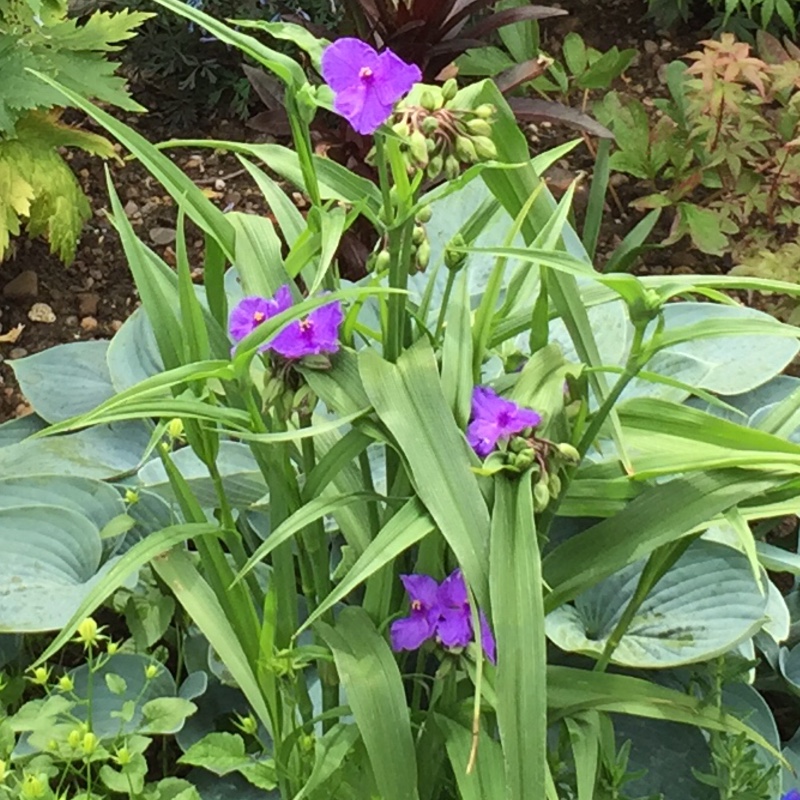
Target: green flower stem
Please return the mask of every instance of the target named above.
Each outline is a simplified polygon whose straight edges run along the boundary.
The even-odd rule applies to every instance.
[[[454,284],[458,271],[452,269],[448,269],[448,274],[440,306],[435,334],[434,341],[439,342],[443,332],[447,309]]]
[[[629,383],[633,380],[649,358],[649,348],[643,348],[643,341],[646,323],[634,326],[634,336],[629,357],[624,370],[585,430],[576,448],[582,459],[596,438],[600,430],[612,411],[622,393]],[[559,496],[552,501],[541,515],[538,526],[542,536],[546,540],[548,531],[561,503],[566,495],[577,467],[565,470],[565,476]]]
[[[317,208],[321,207],[321,194],[313,160],[313,150],[308,125],[303,122],[301,110],[291,92],[286,92],[287,113],[294,144],[298,157],[306,191],[313,206]]]

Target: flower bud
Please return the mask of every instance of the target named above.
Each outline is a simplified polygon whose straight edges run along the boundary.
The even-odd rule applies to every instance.
[[[422,166],[426,166],[428,162],[428,158],[427,141],[421,131],[415,130],[410,136],[409,140],[410,152],[415,161]]]
[[[474,115],[482,119],[490,119],[494,116],[496,109],[492,104],[483,104],[474,109]]]
[[[108,656],[112,656],[116,654],[119,648],[118,643],[110,641],[107,644],[106,649]]]
[[[58,687],[61,691],[65,692],[69,692],[73,691],[74,687],[74,682],[70,675],[63,675],[58,682]]]
[[[448,155],[444,163],[444,173],[447,180],[453,180],[457,179],[460,173],[460,164],[458,158],[453,155]]]
[[[436,155],[431,158],[426,171],[427,177],[431,180],[438,178],[442,171],[444,163],[443,155]]]
[[[458,88],[457,82],[455,78],[449,78],[443,85],[441,89],[442,96],[445,102],[453,100],[457,94]]]
[[[77,749],[81,744],[83,737],[83,731],[79,728],[71,730],[67,737],[67,742],[69,746],[73,749]]]
[[[468,253],[453,249],[467,246],[462,234],[456,233],[445,248],[444,255],[445,266],[451,271],[456,272],[460,270],[467,261]]]
[[[26,800],[37,800],[45,795],[48,787],[46,782],[37,775],[26,774],[22,782],[20,789],[20,796]]]
[[[138,492],[130,488],[126,490],[124,496],[124,502],[129,505],[133,505],[138,502],[140,498]]]
[[[457,136],[455,142],[455,150],[457,155],[461,161],[469,163],[475,163],[478,159],[476,148],[471,139],[464,136]]]
[[[420,124],[420,128],[424,134],[429,135],[435,132],[439,127],[439,120],[433,116],[426,116]]]
[[[238,715],[235,724],[243,733],[250,735],[256,735],[258,728],[258,723],[252,714],[243,717]]]
[[[426,240],[420,243],[416,256],[416,263],[419,271],[424,271],[427,267],[429,263],[431,254],[431,248],[430,243]]]
[[[388,270],[391,262],[391,256],[388,250],[382,249],[375,258],[374,265],[375,271],[380,272]]]
[[[420,100],[420,106],[427,111],[432,112],[438,110],[441,106],[438,99],[431,88],[426,88],[422,93]]]
[[[466,122],[467,129],[471,134],[491,137],[492,133],[492,127],[490,123],[484,119],[480,118],[475,118]]]
[[[412,240],[413,244],[418,245],[424,241],[426,237],[425,230],[421,225],[415,225],[412,231]]]
[[[535,451],[529,447],[510,456],[510,463],[521,471],[525,470],[533,464],[535,460]]]
[[[113,760],[120,766],[124,766],[130,763],[132,759],[132,755],[128,749],[123,746],[117,750],[114,756],[113,755]]]
[[[557,443],[557,449],[560,455],[568,462],[574,464],[578,464],[581,459],[579,451],[572,445],[568,443]]]
[[[497,158],[497,150],[491,138],[484,136],[477,136],[471,139],[478,156],[479,157],[484,160],[492,160]]]
[[[100,635],[100,630],[96,622],[92,617],[88,617],[81,622],[77,629],[76,641],[83,644],[86,649],[96,646],[102,637]]]
[[[421,224],[424,224],[430,221],[433,213],[430,205],[425,205],[420,208],[416,215],[416,221]]]
[[[84,735],[82,743],[82,749],[84,754],[88,756],[93,754],[97,749],[99,745],[99,739],[96,734],[90,731]]]
[[[43,686],[48,683],[50,676],[50,668],[42,667],[38,667],[33,670],[33,676],[29,680],[34,684]]]
[[[181,440],[184,434],[184,426],[183,421],[179,418],[174,418],[169,421],[166,427],[167,434],[172,441]]]
[[[284,385],[282,380],[275,376],[270,376],[265,379],[264,388],[262,395],[262,400],[265,408],[270,408],[282,394],[284,390]]]
[[[151,680],[157,676],[160,670],[158,666],[154,664],[149,664],[145,669],[145,676],[146,680]]]
[[[546,483],[540,481],[535,484],[533,488],[533,499],[534,511],[539,512],[544,511],[549,503],[550,499],[550,495],[548,487]]]
[[[560,477],[554,472],[548,475],[548,490],[551,498],[555,499],[561,494],[562,484]]]

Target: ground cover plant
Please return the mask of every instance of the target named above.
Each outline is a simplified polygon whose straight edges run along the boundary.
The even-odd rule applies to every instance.
[[[3,0],[0,9],[0,164],[0,263],[4,257],[12,239],[24,228],[30,236],[45,235],[53,252],[67,262],[72,260],[82,226],[90,215],[89,203],[58,148],[73,147],[107,158],[115,156],[111,142],[106,138],[64,123],[61,119],[65,98],[30,74],[31,68],[59,78],[82,96],[133,110],[142,108],[126,93],[124,80],[114,74],[117,65],[107,59],[106,54],[121,48],[120,43],[134,36],[136,28],[151,15],[139,12],[95,13],[81,26],[68,16],[67,2],[29,2],[25,0]]]
[[[257,60],[283,82],[294,147],[219,140],[172,141],[157,147],[48,74],[39,78],[93,118],[151,171],[180,208],[174,271],[135,232],[110,181],[112,214],[143,303],[111,341],[69,343],[13,363],[36,414],[0,426],[0,566],[4,720],[0,724],[0,791],[11,797],[213,797],[232,794],[289,798],[778,798],[793,791],[797,742],[783,745],[753,675],[789,697],[800,684],[791,610],[769,573],[799,571],[797,555],[763,541],[777,521],[797,512],[799,381],[782,373],[798,352],[798,328],[730,300],[723,289],[799,294],[797,285],[760,277],[600,274],[591,266],[597,231],[589,221],[579,237],[568,221],[574,186],[556,204],[539,177],[575,143],[533,157],[512,112],[494,83],[426,85],[418,67],[352,38],[326,43],[285,22],[270,29],[303,49],[314,71],[191,6],[164,0],[161,5]],[[265,196],[275,219],[237,212],[223,214],[166,154],[187,147],[231,150]],[[318,113],[336,113],[373,141],[374,183],[313,152],[308,126]],[[358,219],[371,224],[379,239],[363,280],[348,282],[337,274],[336,246]],[[204,263],[191,263],[185,233],[189,220],[203,232]],[[306,194],[308,213],[301,215],[275,176]],[[31,634],[59,631],[44,650],[26,651]],[[192,270],[203,266],[203,286],[193,284]]]

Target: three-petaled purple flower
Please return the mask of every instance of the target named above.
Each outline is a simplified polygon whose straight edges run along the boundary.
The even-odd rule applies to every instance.
[[[259,348],[262,352],[270,349],[287,359],[297,359],[310,355],[338,352],[339,346],[339,328],[343,320],[343,313],[339,300],[313,309],[305,318],[291,322],[273,339]],[[237,342],[243,339],[263,323],[292,306],[292,297],[288,285],[283,285],[271,299],[256,296],[244,297],[231,312],[229,320],[229,331],[232,338]]]
[[[421,72],[416,65],[408,64],[388,49],[379,54],[365,42],[354,38],[341,38],[329,45],[323,53],[321,61],[322,75],[335,94],[334,109],[349,122],[358,133],[371,134],[388,119],[397,100],[410,91],[414,83],[421,80]]]
[[[475,640],[467,589],[462,573],[457,569],[440,584],[431,577],[423,574],[402,575],[401,580],[411,601],[411,610],[409,616],[395,621],[390,628],[391,647],[396,651],[417,649],[426,641],[433,638],[447,648],[463,648]],[[494,664],[496,660],[495,641],[483,611],[479,611],[482,647],[489,661]]]
[[[781,800],[800,800],[800,790],[796,789],[792,789],[786,793],[782,796]]]
[[[533,410],[521,407],[497,395],[490,387],[476,386],[473,391],[471,409],[471,418],[466,432],[468,442],[478,456],[484,458],[495,449],[499,441],[521,432],[527,428],[535,427],[541,423],[541,416]]]

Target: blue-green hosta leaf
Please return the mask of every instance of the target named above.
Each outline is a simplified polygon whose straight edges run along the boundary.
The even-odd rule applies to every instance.
[[[154,332],[143,307],[140,307],[128,318],[113,338],[108,346],[107,361],[111,381],[116,392],[120,392],[133,386],[147,378],[164,371],[163,361],[159,352]]]
[[[0,424],[0,448],[4,448],[22,442],[23,440],[47,426],[45,421],[36,414],[29,414],[25,416],[16,418]]]
[[[55,630],[64,626],[101,574],[102,544],[98,528],[84,515],[68,508],[51,505],[29,505],[0,509],[0,550],[3,554],[0,564],[0,632],[27,632]]]
[[[751,391],[779,375],[800,349],[798,342],[787,337],[746,335],[696,339],[667,348],[657,353],[646,366],[647,370],[726,397]],[[620,300],[587,308],[603,363],[610,366],[623,366],[627,358],[632,340],[632,326],[628,319],[626,307]],[[749,319],[771,319],[768,315],[753,309],[736,306],[722,306],[709,303],[686,302],[666,305],[664,309],[665,330],[669,331],[706,320],[734,318]],[[652,396],[681,401],[688,397],[690,392],[637,378],[624,391],[622,400],[637,396]],[[557,318],[550,324],[551,341],[559,342],[567,360],[579,360],[563,322]],[[527,332],[517,337],[515,343],[524,353],[527,348]]]
[[[119,422],[92,428],[69,434],[23,441],[3,449],[3,456],[0,460],[0,478],[48,474],[64,474],[106,480],[134,471],[140,464],[150,440],[149,426],[142,422]]]
[[[115,394],[106,360],[106,355],[109,345],[107,341],[95,340],[62,344],[25,358],[14,360],[11,364],[22,391],[38,414],[50,423],[59,422],[91,410]]]
[[[412,302],[419,303],[425,292],[429,281],[433,281],[430,310],[433,315],[440,307],[448,273],[442,261],[446,245],[483,203],[492,200],[493,196],[483,181],[477,178],[463,188],[433,203],[432,207],[433,215],[426,227],[427,236],[431,246],[431,269],[423,273],[417,273],[409,278],[409,289]],[[474,309],[480,300],[496,259],[486,253],[473,253],[468,256],[465,267],[468,277],[468,291]],[[505,210],[500,207],[473,243],[474,247],[488,247],[504,241],[512,221]],[[523,240],[520,234],[514,241],[513,246],[524,246]],[[506,272],[506,282],[514,271],[509,267]]]
[[[756,583],[747,557],[733,549],[717,543],[700,540],[695,542],[657,584],[635,615],[612,658],[613,663],[640,668],[662,668],[703,661],[727,651],[751,636],[764,624],[767,597]],[[579,596],[574,604],[558,608],[546,617],[546,632],[550,639],[563,650],[599,655],[636,588],[644,563],[640,561],[625,568]]]
[[[249,446],[236,442],[222,441],[216,463],[222,478],[228,500],[234,507],[245,507],[257,502],[269,491]],[[203,507],[215,507],[218,503],[218,498],[211,478],[206,467],[190,448],[184,448],[174,453],[172,457],[176,467],[187,481]],[[139,472],[140,487],[170,500],[174,499],[164,468],[159,459],[147,463]]]
[[[615,736],[618,747],[627,740],[632,743],[628,765],[628,774],[643,772],[641,776],[625,784],[626,794],[632,797],[661,797],[665,800],[717,800],[720,794],[716,790],[697,781],[692,770],[709,773],[711,769],[710,752],[703,733],[696,727],[668,721],[648,719],[631,715],[614,714],[613,719]]]
[[[67,508],[87,518],[98,530],[102,530],[113,518],[125,512],[125,506],[117,490],[107,483],[94,479],[63,475],[36,475],[28,477],[13,477],[0,479],[0,508],[11,508],[17,506],[46,505]]]

